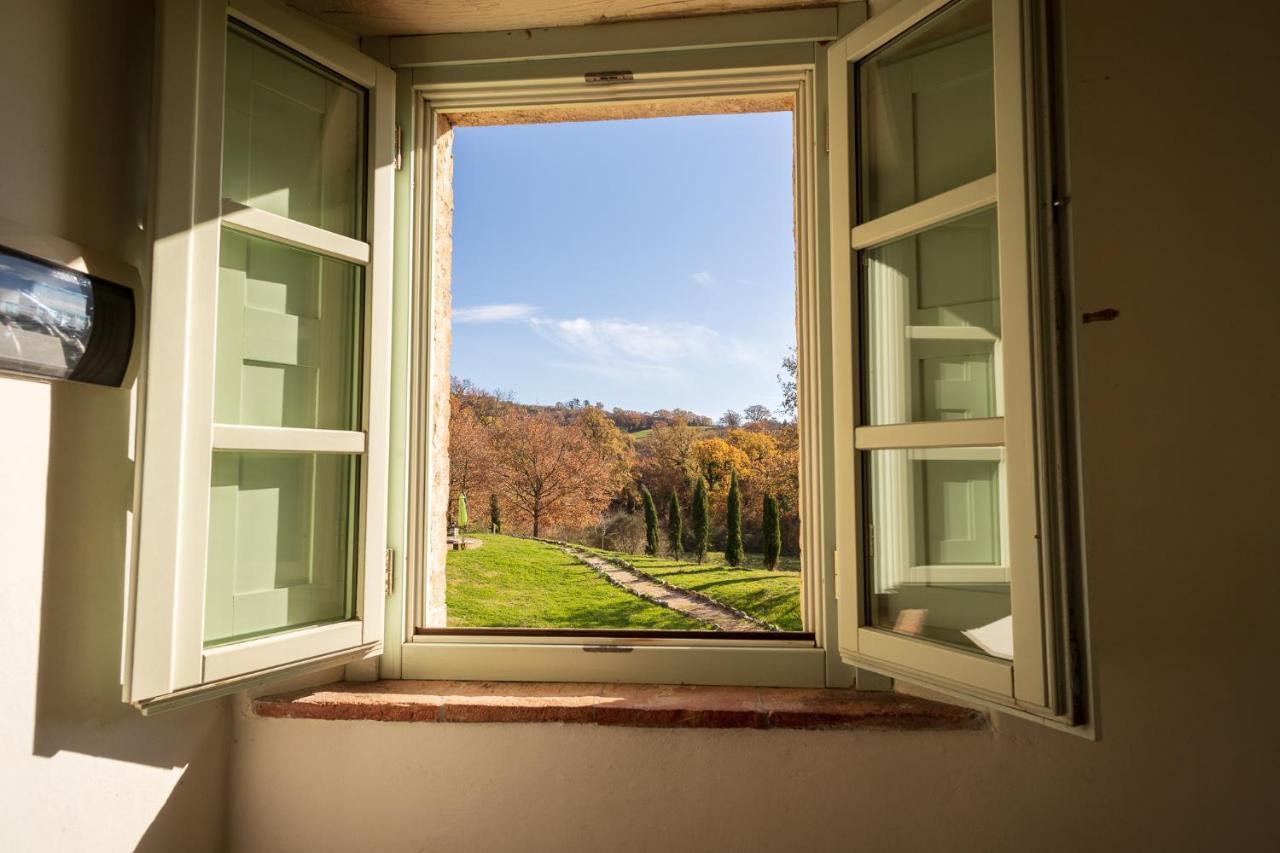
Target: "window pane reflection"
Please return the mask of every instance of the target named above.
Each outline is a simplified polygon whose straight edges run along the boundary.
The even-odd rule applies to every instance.
[[[862,252],[864,357],[863,368],[867,422],[874,425],[993,417],[999,415],[1000,318],[996,215],[992,208]]]
[[[213,453],[209,543],[205,617],[205,644],[212,645],[322,622],[346,619],[352,615],[357,458],[343,455],[217,452]]]
[[[857,64],[861,203],[861,222],[873,219],[995,172],[994,99],[990,0],[963,0]]]
[[[1003,453],[1000,448],[882,449],[867,453],[872,625],[1000,657],[1012,656],[1012,622],[999,622],[1010,615],[1009,578],[1005,560],[1003,517]]]

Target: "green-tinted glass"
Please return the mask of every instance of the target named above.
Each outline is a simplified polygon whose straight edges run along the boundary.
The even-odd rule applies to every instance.
[[[995,172],[994,101],[990,0],[962,0],[856,64],[860,190],[860,222],[873,219]]]
[[[212,462],[209,545],[205,615],[205,645],[214,645],[317,623],[346,619],[352,616],[357,458],[343,455],[214,452]]]
[[[223,197],[298,221],[352,237],[363,238],[366,105],[366,92],[293,52],[235,24],[229,30],[227,43],[223,170]]]
[[[996,212],[990,208],[861,253],[863,302],[862,321],[864,348],[862,367],[867,422],[874,425],[995,417],[1001,413],[998,382],[1000,318]]]
[[[358,430],[362,268],[283,245],[223,229],[218,294],[215,381],[215,422],[229,424]]]
[[[1011,622],[999,622],[1010,615],[1009,580],[1004,561],[1002,494],[1002,450],[998,448],[950,448],[946,449],[882,450],[867,453],[872,622],[876,626],[1002,657],[1011,649]]]

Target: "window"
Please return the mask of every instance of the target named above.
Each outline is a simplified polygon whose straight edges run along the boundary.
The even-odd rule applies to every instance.
[[[499,33],[392,40],[403,95],[396,129],[396,74],[324,31],[265,0],[169,0],[161,5],[153,250],[146,340],[125,697],[144,709],[169,707],[284,673],[377,657],[382,677],[848,687],[861,669],[1059,722],[1073,723],[1080,697],[1066,552],[1064,385],[1053,295],[1040,111],[1037,4],[1020,0],[904,0],[832,42],[850,16],[834,8],[795,19],[806,35],[777,35],[759,15],[728,16],[713,36],[678,21],[609,31],[612,53],[564,52],[602,30],[513,39]],[[426,630],[447,624],[443,582],[428,567],[444,564],[448,496],[447,432],[436,428],[449,414],[450,116],[524,112],[533,119],[710,113],[735,98],[782,102],[793,122],[799,584],[803,631],[639,637],[570,631],[536,637]],[[486,515],[488,495],[471,496],[470,517]]]
[[[412,502],[408,511],[409,537],[406,547],[408,618],[399,672],[405,677],[542,680],[589,680],[795,686],[819,686],[827,683],[828,644],[821,600],[830,583],[823,577],[830,569],[818,540],[820,525],[808,526],[804,519],[821,516],[821,497],[816,486],[816,460],[810,460],[810,471],[801,473],[795,503],[787,508],[792,540],[798,539],[798,554],[785,572],[771,572],[777,577],[748,579],[777,599],[776,615],[768,619],[754,603],[732,599],[730,606],[751,618],[717,621],[688,619],[678,610],[652,605],[649,600],[599,579],[587,563],[578,565],[549,549],[520,545],[479,534],[471,537],[486,543],[475,550],[461,553],[446,550],[450,546],[445,519],[459,525],[458,499],[461,487],[450,495],[445,436],[439,422],[451,417],[449,397],[451,367],[447,361],[450,339],[441,332],[450,326],[450,312],[440,308],[452,299],[452,347],[464,347],[475,334],[475,316],[503,317],[503,347],[510,347],[521,331],[523,318],[533,305],[547,305],[551,297],[523,291],[477,300],[458,277],[457,265],[450,265],[450,253],[458,238],[448,226],[455,210],[461,211],[468,200],[453,193],[453,169],[463,167],[454,124],[469,132],[473,123],[485,131],[492,125],[595,119],[597,133],[608,131],[602,119],[644,119],[616,123],[614,133],[631,132],[638,140],[599,146],[612,152],[616,167],[641,182],[644,157],[626,156],[627,149],[651,142],[660,128],[697,127],[697,120],[674,119],[658,124],[656,116],[713,116],[725,113],[773,113],[772,124],[790,134],[790,151],[778,146],[785,163],[775,164],[794,197],[779,199],[789,208],[784,213],[795,222],[794,268],[790,245],[784,253],[786,268],[770,279],[782,294],[777,300],[784,315],[770,317],[768,322],[796,329],[800,370],[797,378],[802,389],[796,419],[800,444],[814,439],[818,421],[808,421],[806,407],[816,405],[818,397],[807,390],[805,364],[815,364],[819,333],[814,218],[817,176],[813,154],[816,143],[812,113],[814,48],[813,44],[752,48],[636,53],[620,57],[587,57],[539,62],[423,66],[414,70],[419,140],[416,150],[419,200],[429,225],[416,231],[415,237],[425,235],[428,242],[418,247],[414,345],[416,364],[412,388],[417,398],[410,408],[414,414],[410,461]],[[573,601],[571,618],[542,606],[543,585],[520,601],[522,608],[503,607],[501,612],[470,607],[483,597],[482,604],[507,593],[504,587],[491,596],[494,572],[489,562],[511,559],[524,560],[531,573],[543,564],[533,565],[534,551],[557,558],[557,564],[544,566],[548,575],[573,571],[620,601],[601,618],[595,612],[582,617],[590,601]],[[714,592],[730,598],[741,593],[747,579],[711,577],[725,567],[700,565],[701,574],[664,557],[672,548],[660,544],[661,557],[650,560],[639,554],[627,562],[662,577],[676,592],[664,598],[680,597],[690,589],[718,602]],[[660,543],[664,535],[672,491],[676,492],[686,528],[692,524],[692,496],[697,493],[697,477],[689,484],[653,475],[653,494],[660,520]],[[618,217],[599,219],[603,206],[584,205],[578,217],[583,224],[562,236],[566,250],[593,233],[617,226]],[[610,251],[620,258],[626,248],[637,253],[673,251],[672,247],[651,236],[658,229],[627,225],[620,240],[633,242]],[[479,488],[468,478],[467,514],[472,530],[488,521],[490,487]],[[603,87],[590,81],[593,73],[605,61],[625,64],[631,82]],[[726,504],[731,479],[725,470],[717,480],[702,471],[712,495],[713,536],[719,507]],[[723,403],[698,414],[706,415],[707,435],[725,434],[720,442],[733,452],[731,426],[713,427],[711,423],[731,404]],[[790,341],[790,337],[769,354],[765,382],[773,389]],[[623,557],[616,552],[633,550],[607,538],[583,556],[591,559]],[[664,408],[694,408],[688,401],[655,399],[650,405],[633,404],[632,416]],[[504,526],[524,523],[532,533],[532,521],[512,503],[500,508]],[[635,388],[618,388],[610,394],[603,390],[590,397],[604,400],[606,409],[638,393]],[[678,305],[665,306],[666,313],[686,323],[697,323],[699,318],[688,314],[690,299],[682,299]],[[588,313],[550,313],[538,318],[542,335],[554,333],[546,324],[565,318],[590,317]],[[763,496],[758,491],[746,517],[751,525],[763,527]],[[574,398],[574,391],[591,390],[589,385],[574,383],[543,402]],[[462,590],[456,583],[469,571],[469,577],[483,576],[484,584]],[[617,325],[621,318],[616,300],[600,315]],[[500,385],[522,394],[500,375],[496,378],[479,377],[485,386]],[[578,406],[569,405],[551,414],[568,419],[579,418]],[[731,127],[748,126],[750,117],[730,116],[719,121]],[[628,603],[653,608],[653,613],[622,613],[621,606]],[[753,555],[756,566],[734,571],[741,575],[771,573],[758,567],[761,556]],[[686,287],[708,287],[693,275],[703,268],[688,269]],[[728,331],[750,336],[755,328],[744,321]],[[626,269],[609,274],[610,287],[626,278]],[[637,287],[636,303],[656,298]],[[491,417],[494,406],[482,398],[477,405]],[[790,221],[781,229],[785,242],[793,239]],[[576,321],[563,332],[577,334],[584,326]],[[498,356],[496,362],[485,364],[493,374],[505,360]],[[778,464],[796,464],[795,458],[779,455]],[[847,681],[851,676],[838,664],[834,670]],[[700,231],[714,234],[718,221]],[[496,345],[486,348],[486,357],[501,349]],[[452,544],[464,544],[465,535],[457,535]],[[703,200],[704,207],[714,209],[714,200]],[[477,314],[476,305],[485,306],[486,314]],[[787,630],[775,629],[785,618]],[[634,518],[644,518],[638,504]],[[517,395],[521,404],[535,401]],[[743,531],[757,536],[754,526]],[[506,361],[517,356],[506,351]],[[458,378],[476,378],[463,372]],[[672,386],[663,393],[677,393]],[[757,400],[743,400],[740,407]],[[642,550],[644,529],[640,529]]]
[[[785,367],[795,348],[794,115],[790,98],[743,98],[697,105],[705,114],[633,118],[565,114],[579,121],[529,122],[522,113],[450,113],[453,173],[447,501],[437,501],[434,512],[447,514],[450,549],[435,551],[427,579],[447,583],[446,612],[429,613],[423,630],[573,630],[762,634],[801,633],[797,422],[781,405]],[[687,105],[659,101],[636,105],[637,112],[683,111]]]
[[[389,392],[391,100],[394,77],[387,69],[281,8],[251,0],[206,0],[162,6],[155,232],[138,504],[132,644],[125,699],[149,707],[306,662],[351,660],[377,652],[381,645]]]
[[[832,144],[833,315],[836,319],[836,420],[852,425],[836,455],[841,653],[850,663],[1042,715],[1067,717],[1060,625],[1055,620],[1051,513],[1055,483],[1047,455],[1052,433],[1040,407],[1048,383],[1038,374],[1047,344],[1036,266],[1036,185],[1026,103],[1032,78],[1025,45],[1025,9],[1018,0],[903,1],[830,47],[829,86]]]

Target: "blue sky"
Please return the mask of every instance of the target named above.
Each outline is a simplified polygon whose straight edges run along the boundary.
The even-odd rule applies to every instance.
[[[775,375],[795,338],[791,113],[757,114],[455,129],[452,374],[485,387],[512,391],[518,400],[542,404],[577,398],[644,411],[680,407],[713,416],[758,402],[775,409],[781,398]]]

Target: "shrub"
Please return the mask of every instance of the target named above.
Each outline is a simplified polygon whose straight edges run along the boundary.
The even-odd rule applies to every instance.
[[[651,556],[657,556],[659,548],[658,520],[656,508],[652,495],[646,486],[642,484],[640,490],[642,499],[646,538],[645,553]]]
[[[738,566],[742,563],[743,547],[741,532],[741,502],[737,476],[735,471],[732,475],[727,500],[726,541],[724,552],[726,562],[732,566]]]
[[[677,493],[674,489],[671,494],[668,508],[667,531],[668,548],[670,556],[677,561],[681,559],[682,549],[682,525],[679,502]]]
[[[781,531],[779,523],[778,505],[776,497],[771,494],[765,494],[764,499],[762,519],[764,560],[765,567],[772,569],[777,567],[781,548]]]
[[[693,550],[699,564],[704,561],[708,548],[710,512],[707,485],[705,478],[699,476],[695,490],[691,510],[691,521],[694,539]]]

